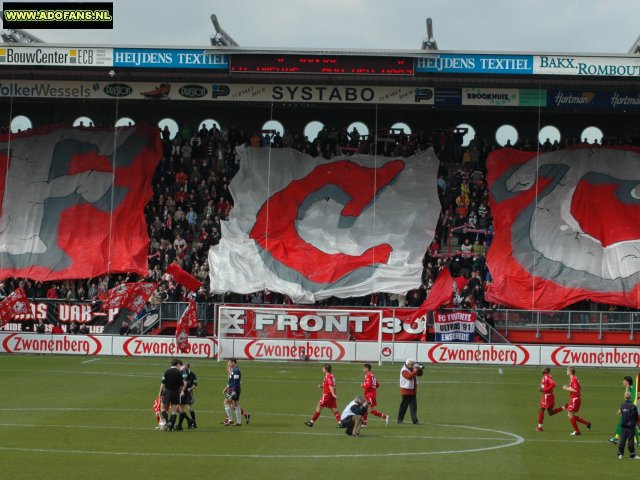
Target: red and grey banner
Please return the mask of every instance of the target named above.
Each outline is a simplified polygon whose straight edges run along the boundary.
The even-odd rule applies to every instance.
[[[143,208],[152,196],[151,179],[161,156],[160,138],[156,126],[138,125],[127,129],[106,130],[52,126],[12,135],[10,146],[7,135],[0,137],[0,278],[25,277],[43,281],[95,277],[108,271],[147,274],[147,251],[149,242]]]
[[[488,181],[496,234],[488,254],[487,263],[493,279],[488,287],[486,297],[491,302],[529,310],[558,310],[584,299],[640,309],[640,188],[640,147],[602,147],[582,146],[541,154],[504,149],[492,153],[488,160]]]
[[[410,158],[384,158],[366,155],[341,156],[330,159],[316,158],[288,149],[243,148],[238,151],[242,156],[240,171],[229,185],[235,204],[229,220],[222,225],[222,239],[209,253],[212,291],[247,293],[268,289],[288,295],[297,303],[309,303],[332,296],[350,297],[379,292],[403,293],[420,285],[423,256],[433,237],[440,207],[436,188],[437,158],[431,149]]]

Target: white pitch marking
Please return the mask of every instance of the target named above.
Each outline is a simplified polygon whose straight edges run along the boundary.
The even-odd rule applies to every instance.
[[[94,362],[99,361],[102,359],[100,358],[94,358],[96,359],[92,359],[81,362],[83,364],[91,363]]]
[[[450,450],[426,452],[373,453],[351,454],[309,455],[304,454],[298,455],[289,453],[285,454],[198,454],[179,452],[172,452],[172,456],[191,458],[258,458],[262,459],[319,458],[354,458],[377,457],[402,457],[420,455],[434,455],[455,454],[488,451],[516,446],[526,441],[521,436],[508,432],[479,427],[443,424],[439,426],[454,428],[465,428],[473,430],[502,434],[512,438],[508,444],[459,450]],[[165,457],[166,453],[154,452],[133,452],[82,450],[47,449],[12,447],[0,447],[0,450],[9,451],[68,454],[74,455],[81,454],[118,456]],[[332,436],[338,436],[339,434],[332,434],[304,432],[260,432],[267,434],[327,435]],[[450,439],[450,437],[427,437],[413,436],[410,438],[433,439]],[[475,438],[464,437],[464,441],[475,440]],[[509,441],[509,438],[499,438],[498,441]],[[111,427],[116,428],[131,429],[135,427]],[[390,438],[402,438],[393,436],[386,436]]]

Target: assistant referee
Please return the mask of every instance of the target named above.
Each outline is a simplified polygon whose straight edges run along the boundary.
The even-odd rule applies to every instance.
[[[181,360],[174,358],[171,362],[171,367],[164,372],[161,383],[159,396],[162,398],[162,410],[161,414],[166,423],[164,431],[173,431],[176,420],[176,412],[180,405],[180,400],[186,388],[186,382],[183,378],[182,372],[183,364]],[[172,412],[169,420],[168,416],[169,405],[171,405]]]

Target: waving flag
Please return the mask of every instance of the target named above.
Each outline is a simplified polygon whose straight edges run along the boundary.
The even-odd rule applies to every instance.
[[[426,340],[426,334],[427,316],[429,311],[434,311],[442,306],[451,302],[453,297],[453,279],[448,268],[444,267],[440,272],[426,298],[422,305],[409,313],[409,323],[421,323],[424,329],[422,341]]]
[[[179,351],[186,352],[188,348],[188,338],[189,330],[196,327],[198,322],[197,313],[197,308],[194,295],[192,295],[189,301],[189,304],[177,324],[176,333],[176,340]]]
[[[141,311],[152,294],[157,289],[158,283],[140,282],[137,283],[123,283],[109,290],[107,298],[102,304],[101,308],[104,310],[119,308],[125,308],[130,311],[137,313]]]
[[[494,281],[488,287],[486,298],[493,302],[526,309],[559,309],[583,299],[640,308],[640,149],[631,147],[621,148],[581,147],[541,154],[504,149],[493,153],[488,160],[488,180],[496,233],[486,261]]]
[[[26,315],[32,313],[31,306],[25,291],[22,286],[20,287],[6,297],[0,304],[0,328],[17,315]]]
[[[376,291],[402,293],[418,286],[421,280],[422,258],[432,239],[440,208],[436,185],[437,159],[432,149],[410,158],[395,158],[358,155],[335,157],[331,159],[316,158],[288,149],[241,148],[241,168],[229,186],[235,204],[228,221],[222,224],[222,239],[209,253],[212,291],[219,293],[229,291],[248,293],[267,288],[290,296],[294,301],[307,303],[332,296],[345,297],[364,295]]]
[[[172,263],[166,268],[165,272],[171,274],[174,280],[179,284],[183,286],[192,292],[196,292],[203,284],[190,274],[184,270],[176,263]]]
[[[24,277],[44,281],[61,279],[94,277],[109,271],[147,273],[147,251],[149,242],[143,208],[152,195],[151,179],[161,156],[160,138],[156,127],[140,125],[126,129],[106,130],[59,127],[45,127],[12,136],[0,136],[0,277]]]

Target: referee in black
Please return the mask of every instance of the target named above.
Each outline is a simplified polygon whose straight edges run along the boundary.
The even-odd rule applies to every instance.
[[[186,363],[182,371],[182,377],[186,384],[186,389],[180,399],[181,410],[177,427],[175,427],[175,430],[183,430],[182,423],[186,419],[189,429],[193,429],[197,428],[196,421],[196,414],[193,406],[195,399],[193,391],[198,385],[198,378],[191,368],[190,363]],[[190,419],[187,412],[187,408],[191,416]]]
[[[173,432],[176,420],[176,412],[180,407],[180,401],[186,388],[186,382],[183,378],[182,370],[183,364],[180,359],[174,358],[171,362],[171,367],[164,372],[161,383],[159,396],[161,396],[162,400],[161,414],[166,423],[164,430]],[[168,416],[169,405],[171,405],[172,412],[169,420]]]

